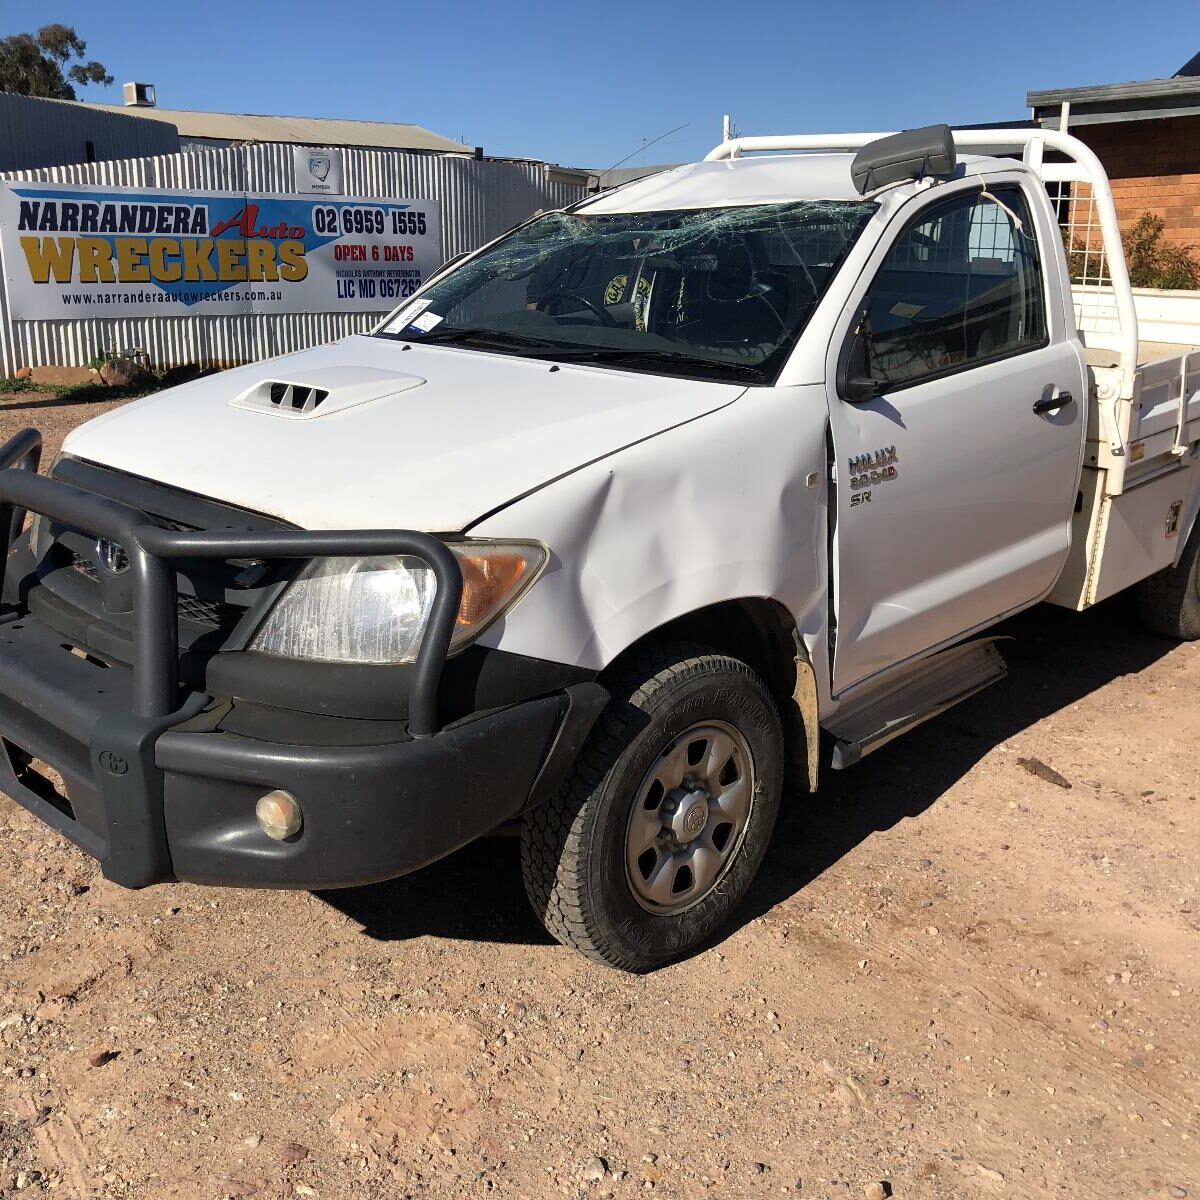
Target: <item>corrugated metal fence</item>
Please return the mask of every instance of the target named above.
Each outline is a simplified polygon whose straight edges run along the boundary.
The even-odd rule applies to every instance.
[[[85,365],[104,351],[143,349],[158,368],[179,364],[230,365],[302,349],[370,328],[386,313],[321,312],[261,315],[111,318],[67,320],[12,321],[6,294],[0,294],[0,373],[7,375],[24,365]],[[540,209],[555,209],[585,196],[585,188],[549,181],[545,166],[396,151],[349,148],[341,150],[346,196],[432,199],[441,204],[444,252],[447,258],[486,242]],[[145,188],[286,193],[295,191],[293,146],[282,144],[250,144],[216,150],[8,172],[5,179]]]

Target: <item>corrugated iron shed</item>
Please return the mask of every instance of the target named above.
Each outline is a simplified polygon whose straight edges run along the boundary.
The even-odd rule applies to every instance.
[[[28,169],[94,161],[103,161],[177,153],[181,147],[175,125],[167,121],[143,119],[146,110],[114,109],[110,111],[74,102],[0,93],[0,171]]]
[[[390,149],[456,154],[473,154],[474,148],[414,124],[346,120],[327,118],[226,113],[79,103],[77,107],[94,112],[121,114],[136,113],[138,117],[175,126],[182,142],[207,144],[252,142]]]

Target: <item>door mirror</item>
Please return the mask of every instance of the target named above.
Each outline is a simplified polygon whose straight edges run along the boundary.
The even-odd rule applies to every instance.
[[[868,340],[869,334],[861,327],[850,343],[844,363],[843,372],[839,390],[843,398],[852,403],[861,403],[874,398],[881,393],[879,383],[872,377],[869,367]]]

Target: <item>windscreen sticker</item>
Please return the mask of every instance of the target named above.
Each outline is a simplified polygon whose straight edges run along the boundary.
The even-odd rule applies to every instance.
[[[425,310],[431,302],[425,298],[413,301],[399,310],[388,325],[393,328],[402,329],[412,322],[414,318]]]
[[[889,311],[891,315],[901,318],[905,318],[909,319],[914,318],[924,310],[925,306],[913,304],[906,302],[897,302]]]
[[[426,333],[430,331],[443,320],[442,315],[427,311],[421,313],[408,322],[408,327],[418,329],[421,333]]]

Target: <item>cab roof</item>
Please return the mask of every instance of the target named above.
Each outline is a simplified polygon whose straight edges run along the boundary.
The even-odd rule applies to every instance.
[[[593,214],[675,210],[780,203],[804,200],[858,201],[862,199],[853,184],[850,170],[854,155],[849,153],[773,153],[718,160],[708,160],[667,170],[604,193],[578,210]],[[998,169],[1025,169],[1019,160],[960,154],[958,165],[968,176]],[[912,188],[912,183],[896,186]]]

